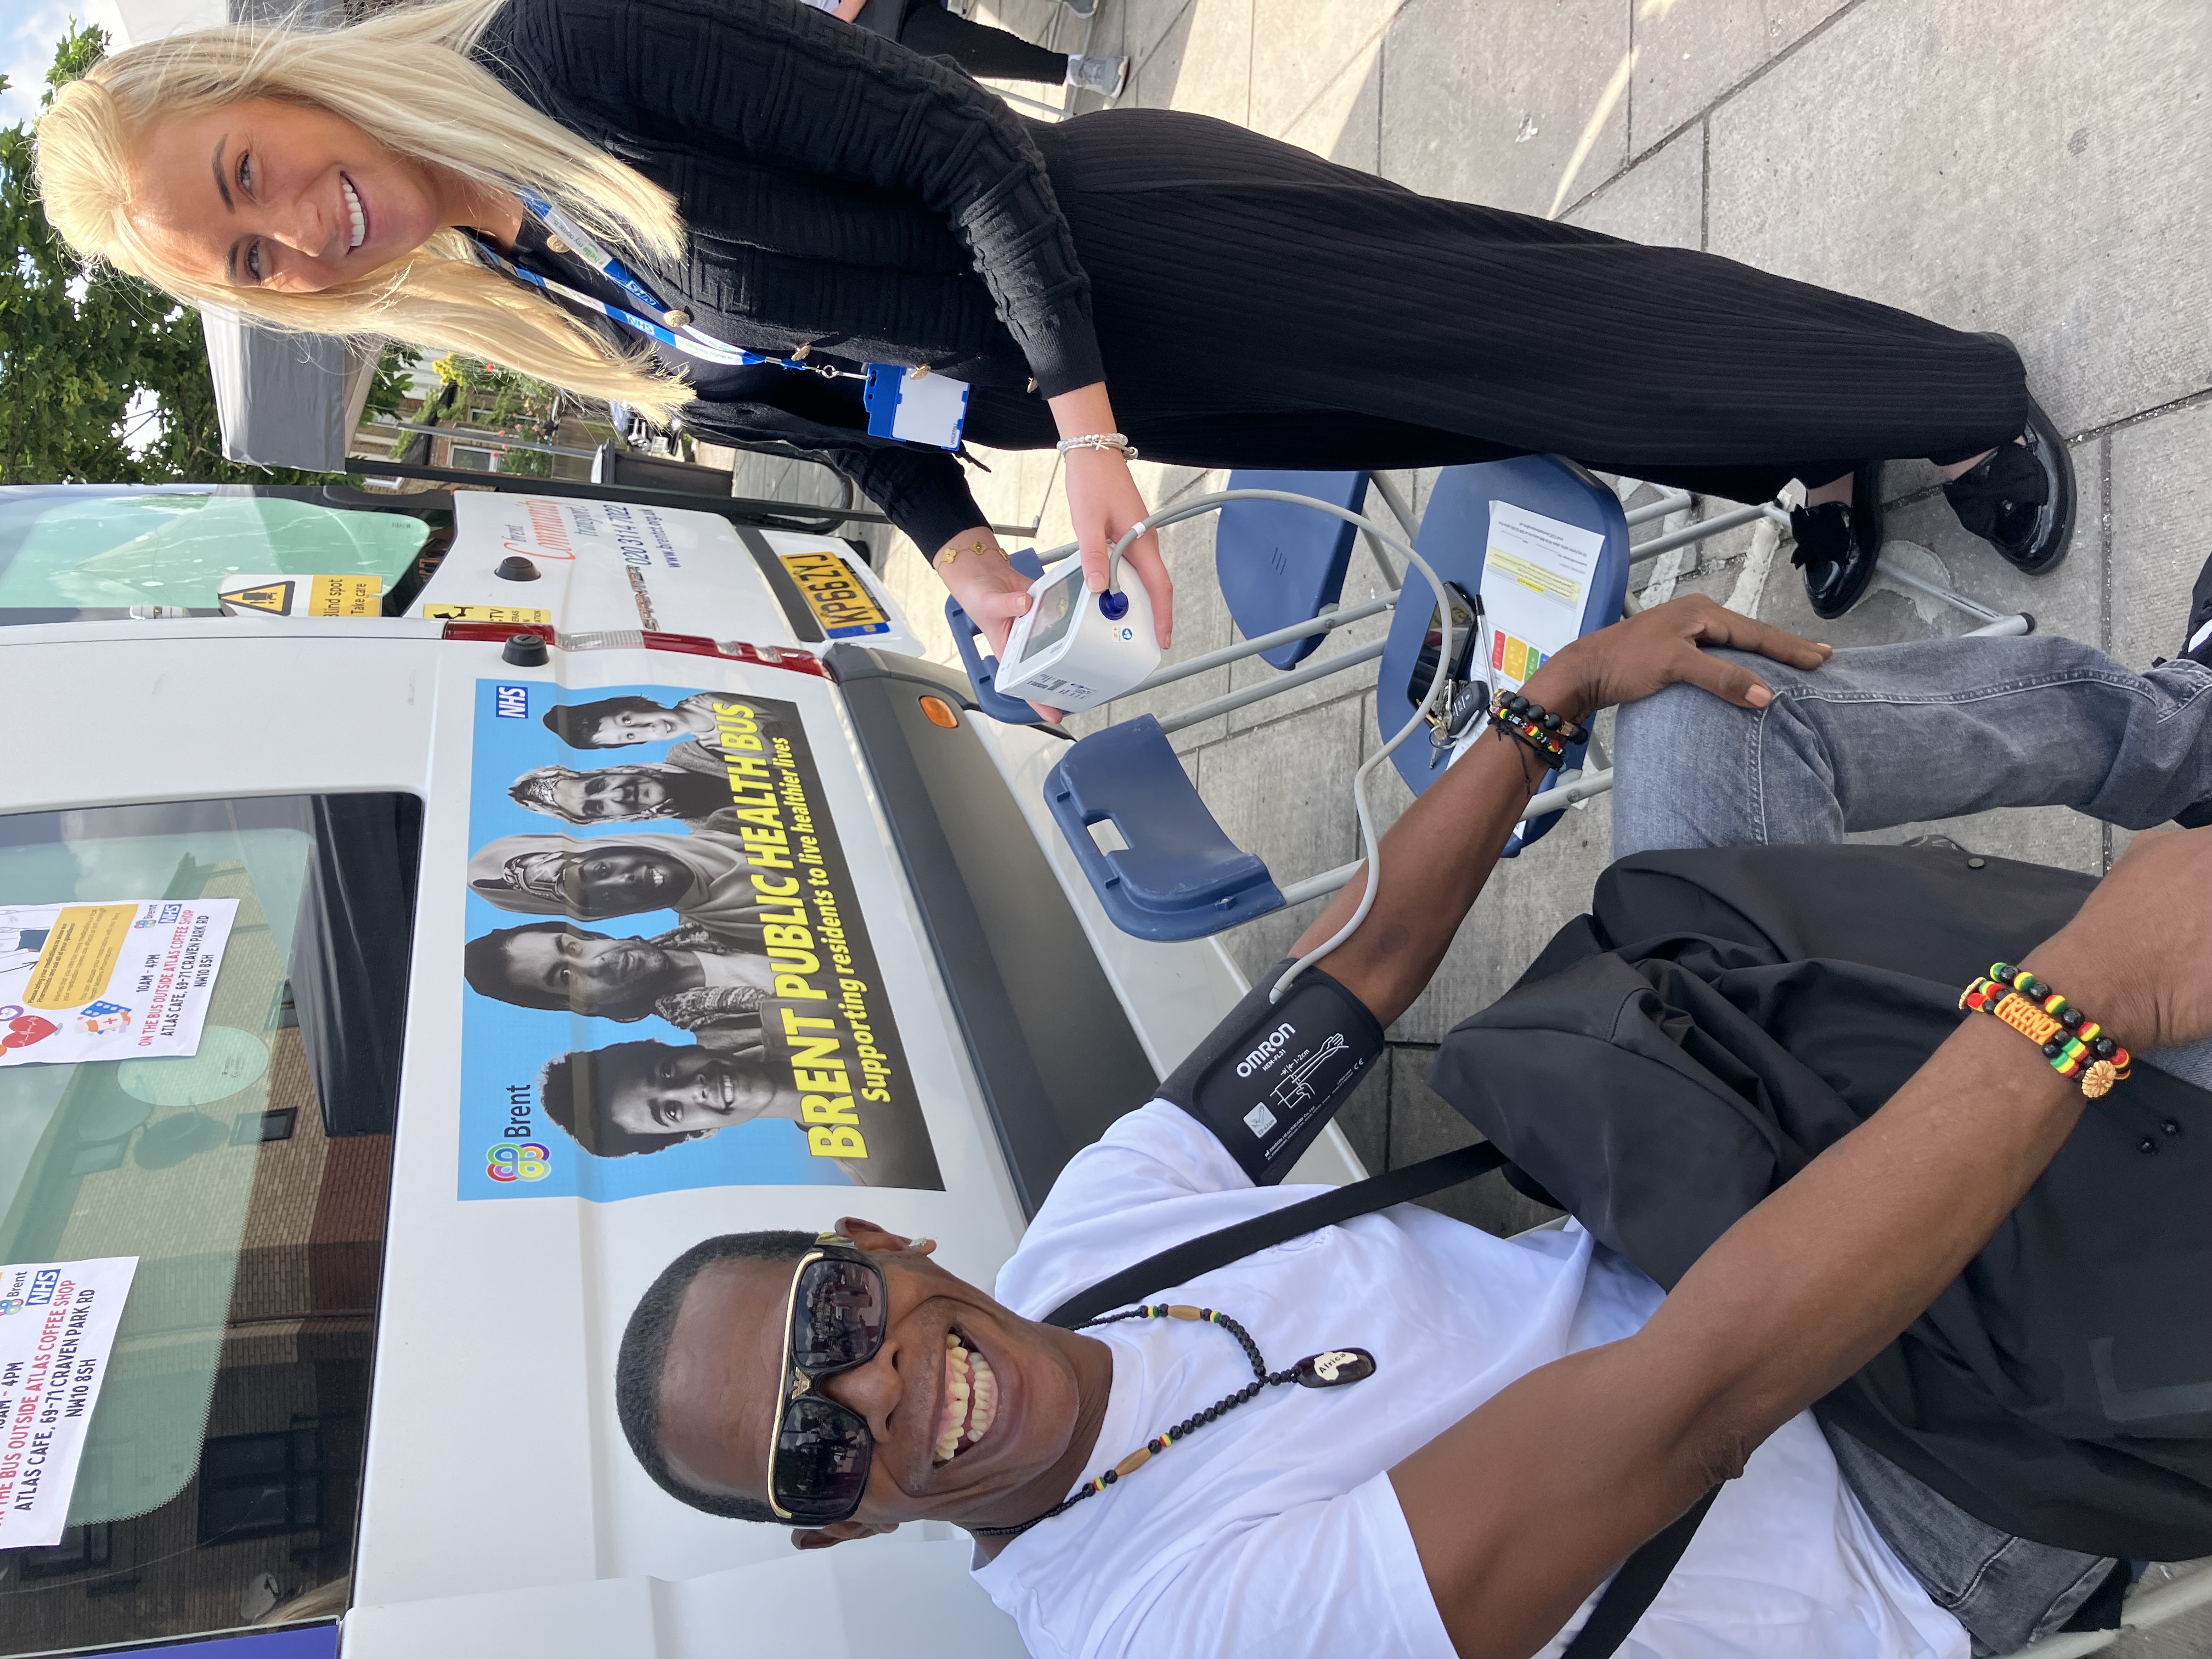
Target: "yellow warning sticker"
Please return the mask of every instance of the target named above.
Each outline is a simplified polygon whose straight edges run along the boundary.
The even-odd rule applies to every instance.
[[[47,1009],[73,1007],[100,997],[107,990],[125,942],[139,910],[135,903],[73,906],[63,908],[44,945],[22,995],[25,1005]]]
[[[466,621],[523,624],[550,624],[553,619],[550,611],[541,609],[510,606],[428,603],[424,605],[422,613],[425,619],[447,621]]]
[[[226,614],[331,617],[374,617],[381,615],[382,580],[373,574],[242,575],[231,576],[228,585],[218,591],[218,600]]]

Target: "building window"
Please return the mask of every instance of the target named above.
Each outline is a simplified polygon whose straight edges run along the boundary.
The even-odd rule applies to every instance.
[[[495,470],[495,452],[489,448],[464,446],[455,442],[450,448],[450,465],[456,469],[489,472]]]
[[[198,1542],[204,1545],[318,1528],[321,1483],[319,1431],[310,1425],[282,1432],[216,1437],[206,1441],[199,1469]]]
[[[106,1565],[111,1557],[112,1527],[108,1522],[67,1526],[58,1543],[51,1547],[34,1547],[8,1552],[0,1560],[11,1561],[21,1577],[27,1579],[64,1576]]]
[[[290,1139],[295,1133],[298,1111],[295,1107],[240,1114],[235,1120],[230,1139],[232,1145],[252,1145]]]

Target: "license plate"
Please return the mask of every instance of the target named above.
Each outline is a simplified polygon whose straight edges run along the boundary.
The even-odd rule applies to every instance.
[[[891,623],[867,589],[841,557],[827,550],[781,555],[785,568],[793,579],[827,637],[834,639],[890,632]]]

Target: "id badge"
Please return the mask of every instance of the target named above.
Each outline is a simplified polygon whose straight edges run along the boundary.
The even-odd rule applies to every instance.
[[[956,450],[961,443],[970,389],[968,382],[936,373],[917,376],[898,365],[868,364],[863,396],[870,435],[926,444],[947,450]]]

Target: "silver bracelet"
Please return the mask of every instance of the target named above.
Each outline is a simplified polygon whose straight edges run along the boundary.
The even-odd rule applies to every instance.
[[[1086,449],[1109,449],[1119,451],[1127,459],[1133,460],[1139,458],[1139,452],[1124,435],[1119,433],[1102,433],[1060,439],[1056,445],[1057,451],[1063,455],[1075,450]]]

